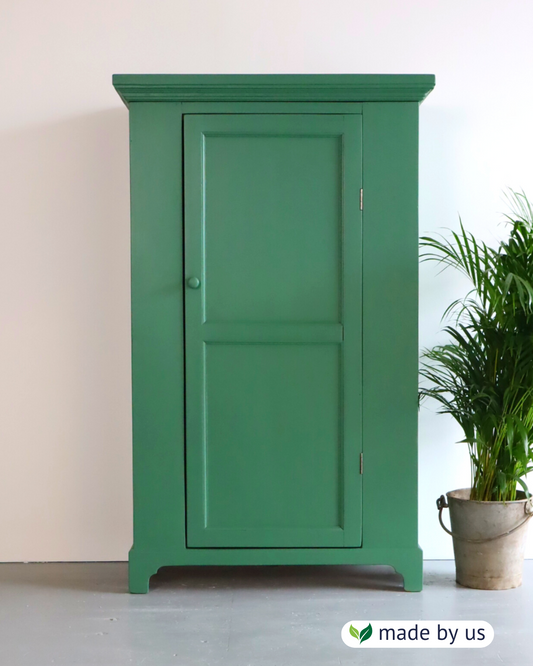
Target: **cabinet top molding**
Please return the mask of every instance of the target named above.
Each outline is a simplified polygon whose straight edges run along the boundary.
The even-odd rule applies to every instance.
[[[127,107],[130,102],[169,101],[255,101],[319,102],[323,101],[338,102],[374,102],[379,101],[422,102],[435,86],[435,75],[335,74],[311,74],[307,75],[279,74],[238,75],[154,74],[114,74],[112,83]]]

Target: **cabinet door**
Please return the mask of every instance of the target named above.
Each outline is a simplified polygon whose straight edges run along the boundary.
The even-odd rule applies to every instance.
[[[205,115],[184,116],[186,395],[187,547],[340,547],[361,545],[361,261],[361,115],[278,114]]]

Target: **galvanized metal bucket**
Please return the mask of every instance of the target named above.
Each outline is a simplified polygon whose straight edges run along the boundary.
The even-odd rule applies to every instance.
[[[471,588],[492,590],[514,588],[521,585],[525,542],[529,518],[533,515],[533,503],[521,492],[517,493],[518,499],[514,501],[504,502],[470,500],[470,488],[446,492],[448,503],[442,495],[437,502],[440,523],[445,531],[452,535],[456,566],[456,579],[459,584]],[[447,529],[442,520],[442,510],[448,506],[450,510],[451,531]]]

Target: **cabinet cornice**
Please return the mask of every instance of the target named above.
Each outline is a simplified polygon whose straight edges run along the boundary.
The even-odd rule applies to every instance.
[[[130,102],[155,101],[257,101],[318,102],[322,101],[337,102],[366,102],[389,101],[422,102],[435,86],[435,75],[337,74],[317,74],[307,75],[279,74],[245,75],[145,74],[114,74],[113,85],[127,106]]]

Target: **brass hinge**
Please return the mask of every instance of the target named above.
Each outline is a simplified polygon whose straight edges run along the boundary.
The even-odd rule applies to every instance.
[[[362,212],[363,208],[363,188],[361,188],[360,191],[360,202],[359,200],[360,205],[360,209]]]
[[[363,454],[361,451],[360,456],[360,473],[362,476],[363,472]]]

